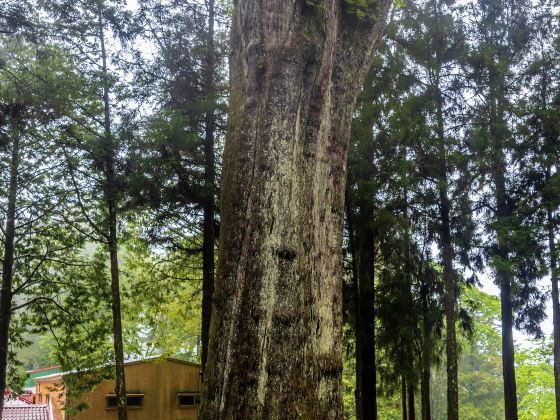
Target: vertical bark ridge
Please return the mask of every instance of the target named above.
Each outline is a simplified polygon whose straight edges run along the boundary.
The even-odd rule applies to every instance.
[[[221,233],[207,368],[204,380],[204,397],[200,418],[278,418],[286,415],[307,418],[342,418],[342,404],[340,391],[341,355],[341,239],[346,169],[346,153],[352,109],[359,87],[354,88],[363,72],[357,67],[366,65],[378,33],[378,25],[360,24],[367,39],[360,39],[359,47],[369,40],[371,44],[352,55],[357,63],[347,63],[353,74],[346,75],[336,63],[341,56],[340,1],[330,0],[320,12],[301,1],[260,1],[238,0],[234,14],[232,38],[230,126],[224,154]],[[344,91],[334,79],[350,83]]]

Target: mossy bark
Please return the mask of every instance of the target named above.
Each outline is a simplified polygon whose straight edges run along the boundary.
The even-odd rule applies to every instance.
[[[276,418],[337,419],[343,416],[341,392],[341,305],[342,301],[341,244],[348,139],[353,108],[383,24],[345,14],[341,0],[328,0],[320,13],[302,0],[237,0],[233,18],[229,130],[224,153],[222,186],[219,261],[214,295],[208,359],[204,376],[203,399],[200,416],[204,419],[239,418]],[[383,22],[389,2],[381,0],[376,21]]]

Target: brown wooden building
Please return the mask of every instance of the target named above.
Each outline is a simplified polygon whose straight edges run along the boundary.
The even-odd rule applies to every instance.
[[[125,362],[125,369],[127,392],[128,416],[129,420],[193,420],[197,418],[200,401],[200,365],[172,358],[153,358],[136,361]],[[94,390],[84,395],[81,401],[86,403],[90,407],[77,414],[71,416],[65,413],[64,408],[66,397],[64,377],[74,373],[58,373],[34,378],[36,385],[36,396],[38,404],[47,404],[52,406],[53,420],[117,420],[115,385],[115,380],[105,380],[96,386]]]

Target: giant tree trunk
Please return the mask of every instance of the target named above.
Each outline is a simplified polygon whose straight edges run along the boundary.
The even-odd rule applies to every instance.
[[[115,165],[115,147],[111,129],[111,123],[109,93],[110,82],[107,67],[107,56],[105,46],[104,27],[102,17],[102,0],[98,4],[98,26],[101,51],[103,84],[104,124],[104,137],[103,164],[104,168],[105,196],[108,214],[108,231],[107,240],[110,256],[110,267],[112,302],[113,334],[113,341],[115,356],[115,365],[117,408],[118,420],[127,420],[127,404],[124,361],[124,352],[122,328],[120,288],[118,257],[117,223],[118,201],[118,188],[116,184]]]
[[[241,418],[278,418],[286,415],[311,419],[342,419],[341,378],[341,242],[348,139],[353,107],[384,21],[388,1],[382,0],[373,22],[347,14],[339,0],[327,0],[315,6],[303,0],[238,0],[233,18],[229,131],[224,153],[219,260],[211,324],[209,350],[203,389],[204,396],[200,416],[204,419]]]
[[[202,308],[201,343],[202,347],[201,360],[202,372],[204,372],[208,351],[208,345],[214,285],[215,255],[214,257],[215,239],[215,152],[214,148],[216,123],[214,104],[215,89],[214,85],[215,81],[214,20],[214,0],[209,0],[207,4],[208,10],[208,26],[206,48],[205,89],[207,97],[212,99],[207,102],[211,104],[205,115],[205,126],[204,157],[205,163],[203,209],[203,265]]]
[[[2,418],[4,402],[4,392],[6,389],[6,384],[7,362],[9,350],[9,330],[12,313],[12,286],[14,259],[15,225],[18,176],[19,154],[19,138],[16,136],[13,142],[10,166],[10,174],[9,185],[7,193],[8,199],[6,217],[6,224],[4,228],[4,245],[2,265],[2,283],[0,293],[0,419]]]

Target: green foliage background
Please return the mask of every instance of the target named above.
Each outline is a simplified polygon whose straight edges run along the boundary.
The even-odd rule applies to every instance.
[[[460,418],[468,420],[499,420],[504,418],[501,356],[500,311],[499,299],[476,288],[467,288],[463,294],[463,303],[472,308],[474,319],[474,334],[471,340],[461,336],[461,351],[459,363],[460,409]],[[554,379],[552,355],[552,338],[545,340],[528,341],[521,347],[516,347],[516,374],[519,397],[519,418],[523,420],[547,420],[556,418],[554,399]],[[446,391],[445,360],[441,365],[432,369],[432,415],[435,420],[446,419]],[[343,388],[346,419],[355,419],[354,378],[355,361],[351,349],[345,353],[344,361]],[[402,418],[400,394],[378,396],[379,419],[398,420]],[[420,417],[420,405],[417,397],[416,415]]]

